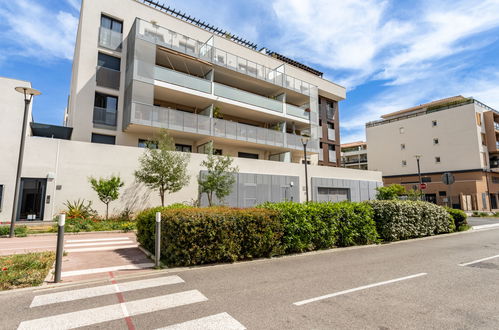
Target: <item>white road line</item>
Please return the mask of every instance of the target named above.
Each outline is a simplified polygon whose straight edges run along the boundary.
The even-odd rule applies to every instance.
[[[495,223],[497,224],[493,224],[479,225],[471,227],[476,231],[477,230],[492,229],[498,227],[499,227],[499,223]]]
[[[228,330],[241,330],[246,329],[242,324],[232,317],[227,313],[221,313],[210,316],[181,323],[157,329],[158,330],[201,330],[199,329],[208,330],[217,330],[221,329]]]
[[[418,277],[423,276],[428,274],[426,273],[421,273],[408,276],[390,280],[376,283],[363,286],[334,293],[321,296],[293,303],[294,305],[299,306],[313,302],[330,298],[362,290],[383,285],[389,284]]]
[[[499,255],[495,255],[493,256],[484,258],[473,261],[466,263],[462,263],[458,265],[460,266],[466,266],[478,263],[484,261],[496,258],[499,258]]]
[[[63,246],[68,247],[74,247],[93,246],[111,245],[128,244],[134,243],[130,240],[125,240],[127,241],[119,241],[105,242],[85,243],[76,243],[66,244]]]
[[[71,329],[124,318],[123,311],[120,303],[106,306],[62,314],[21,322],[18,329]],[[127,302],[123,303],[130,316],[138,315],[158,311],[209,300],[203,294],[196,290],[192,290],[183,292]]]
[[[128,237],[116,237],[114,238],[103,238],[85,239],[74,239],[66,240],[65,242],[69,243],[84,242],[104,241],[109,241],[124,240],[131,239]]]
[[[107,272],[113,271],[126,270],[140,269],[149,268],[154,266],[154,263],[143,263],[139,264],[130,264],[118,266],[98,268],[86,269],[82,270],[66,271],[61,273],[61,276],[64,277],[91,274]]]
[[[107,295],[117,292],[116,290],[120,290],[119,292],[125,292],[174,284],[183,283],[185,282],[178,276],[174,275],[175,276],[169,276],[121,283],[101,286],[89,288],[65,291],[37,296],[35,296],[30,306],[30,308],[52,304],[78,300]]]
[[[136,244],[132,244],[134,245],[125,245],[117,246],[105,247],[85,248],[65,249],[63,250],[66,252],[70,253],[81,252],[100,251],[120,249],[127,248],[135,248],[139,246]]]

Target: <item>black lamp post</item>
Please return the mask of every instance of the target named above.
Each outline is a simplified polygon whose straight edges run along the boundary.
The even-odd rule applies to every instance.
[[[27,122],[28,120],[29,106],[33,97],[42,93],[37,90],[32,88],[26,87],[16,87],[15,90],[20,93],[24,95],[24,99],[25,105],[24,110],[23,123],[21,137],[20,147],[18,159],[17,171],[14,195],[14,199],[12,213],[10,229],[9,237],[14,237],[15,222],[16,222],[18,208],[19,206],[19,189],[20,185],[22,168],[24,152],[26,131]]]
[[[422,180],[420,166],[420,161],[421,155],[416,155],[413,157],[415,157],[417,162],[417,166],[419,181],[419,190],[421,195],[420,197],[422,200]]]
[[[309,197],[308,182],[307,163],[307,154],[306,149],[309,139],[310,138],[306,136],[302,136],[301,139],[304,149],[304,156],[305,174],[305,178],[306,196],[306,202],[309,202]]]

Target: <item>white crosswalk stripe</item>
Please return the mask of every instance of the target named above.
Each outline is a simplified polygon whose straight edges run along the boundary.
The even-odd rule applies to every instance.
[[[18,329],[71,329],[124,318],[123,310],[121,304],[115,304],[106,306],[62,314],[21,322]],[[191,290],[178,293],[143,299],[123,303],[130,316],[132,316],[159,311],[175,307],[206,301],[209,299],[197,290]]]
[[[242,324],[232,317],[227,313],[221,313],[201,318],[157,329],[158,330],[217,330],[221,329],[228,330],[242,330],[246,329]]]
[[[130,240],[122,240],[120,241],[102,242],[82,243],[75,243],[65,244],[65,247],[74,247],[93,246],[97,246],[112,245],[129,244],[134,243]]]
[[[102,238],[84,239],[71,239],[64,241],[68,243],[89,242],[108,241],[113,241],[128,240],[132,240],[128,237],[116,237],[114,238]]]
[[[116,292],[115,286],[117,286],[120,292],[124,292],[143,289],[175,284],[184,283],[184,281],[178,276],[174,275],[174,276],[161,277],[157,278],[142,280],[121,283],[96,287],[81,289],[60,292],[42,295],[34,297],[30,307],[34,307],[77,300],[95,297],[112,294]]]
[[[123,245],[104,247],[98,247],[80,248],[76,248],[64,249],[64,251],[70,253],[81,252],[100,251],[113,250],[117,249],[132,248],[138,247],[137,243],[132,245]]]
[[[128,264],[124,265],[107,267],[97,268],[86,269],[80,270],[66,271],[61,273],[61,277],[65,277],[82,275],[102,273],[113,271],[127,270],[142,269],[154,267],[154,263],[142,263],[140,264]]]

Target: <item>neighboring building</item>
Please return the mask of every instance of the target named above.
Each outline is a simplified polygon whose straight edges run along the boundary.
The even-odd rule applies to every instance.
[[[342,167],[355,169],[368,170],[367,155],[367,143],[360,141],[361,142],[356,142],[344,144],[341,145],[341,163]]]
[[[419,181],[416,156],[420,156],[420,169],[422,176],[422,181],[427,187],[424,191],[427,200],[442,205],[449,204],[451,196],[453,206],[467,210],[485,210],[498,209],[499,179],[499,145],[498,141],[499,131],[499,112],[474,99],[456,96],[421,105],[382,116],[382,120],[366,123],[366,131],[368,147],[368,169],[382,171],[385,185],[399,183],[408,188],[417,188]],[[446,172],[451,172],[455,178],[455,183],[450,186],[443,184],[441,175]]]
[[[178,13],[147,0],[83,0],[77,36],[66,125],[74,128],[73,140],[129,146],[143,146],[145,141],[154,140],[162,127],[174,138],[178,151],[204,153],[209,143],[222,154],[236,157],[299,163],[303,162],[303,147],[300,136],[307,135],[311,138],[307,146],[310,164],[337,166],[340,158],[339,142],[338,102],[345,98],[345,88],[322,78],[322,73],[274,52],[263,49],[258,52],[256,45],[212,26]]]

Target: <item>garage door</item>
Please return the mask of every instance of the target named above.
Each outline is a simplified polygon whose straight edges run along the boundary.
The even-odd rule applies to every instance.
[[[335,202],[348,201],[349,199],[349,189],[347,188],[334,188],[322,187],[318,187],[318,201],[326,202],[324,201]]]

